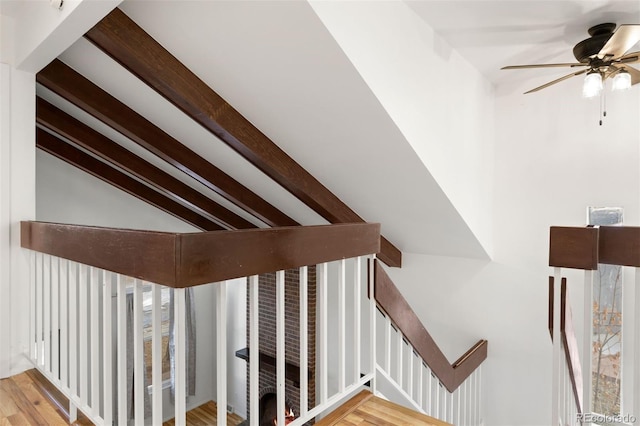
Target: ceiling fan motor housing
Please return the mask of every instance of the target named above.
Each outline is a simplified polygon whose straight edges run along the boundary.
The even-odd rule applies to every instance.
[[[582,63],[588,63],[591,58],[595,57],[600,51],[611,37],[616,27],[616,23],[604,23],[591,27],[588,31],[591,37],[580,42],[573,47],[573,54],[578,61]]]

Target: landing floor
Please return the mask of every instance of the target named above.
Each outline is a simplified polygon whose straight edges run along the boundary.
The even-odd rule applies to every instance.
[[[323,419],[315,424],[318,426],[397,426],[401,425],[420,426],[451,426],[450,424],[411,410],[375,396],[366,390],[357,395],[345,404]]]

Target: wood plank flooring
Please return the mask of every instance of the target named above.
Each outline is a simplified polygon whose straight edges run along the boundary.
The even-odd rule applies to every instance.
[[[40,392],[40,387],[31,379],[29,375],[25,372],[9,378],[0,380],[0,426],[11,425],[21,426],[28,425],[67,425],[68,423],[61,413],[60,409],[49,402],[48,398]]]
[[[187,425],[200,426],[208,426],[217,424],[217,406],[215,402],[210,401],[192,410],[187,413]],[[236,426],[244,420],[237,415],[227,413],[227,425]],[[165,426],[174,426],[176,422],[172,419],[162,424]]]
[[[397,426],[401,425],[420,426],[451,426],[450,424],[422,414],[374,396],[369,391],[363,391],[357,395],[345,404],[323,419],[316,423],[316,426],[367,426],[371,425],[380,426]]]
[[[36,370],[30,370],[12,377],[0,380],[0,426],[55,425],[68,425],[68,415],[66,411],[67,399]],[[187,425],[202,426],[215,425],[217,421],[217,408],[215,402],[211,401],[192,410],[187,413]],[[228,414],[228,425],[235,426],[244,421],[237,414]],[[87,426],[94,424],[83,416],[72,425],[79,426]],[[174,420],[169,420],[163,425],[171,426],[175,424]]]

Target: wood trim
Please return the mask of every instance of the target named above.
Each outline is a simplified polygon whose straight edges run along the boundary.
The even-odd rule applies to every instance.
[[[466,379],[487,357],[488,342],[482,339],[454,363],[450,364],[445,356],[413,310],[386,273],[378,261],[375,265],[375,298],[378,304],[391,319],[437,377],[450,392],[455,391]]]
[[[640,267],[640,227],[602,226],[598,228],[599,230],[599,263],[636,267]]]
[[[193,211],[181,204],[161,194],[118,170],[96,159],[42,129],[36,129],[36,146],[40,149],[128,193],[188,223],[197,228],[209,231],[222,230],[221,226],[214,222]]]
[[[581,364],[576,334],[572,319],[571,308],[569,302],[567,288],[567,280],[563,277],[561,281],[561,322],[562,338],[565,349],[565,354],[577,409],[578,413],[582,413],[582,389],[583,389]]]
[[[571,381],[574,397],[574,401],[577,407],[578,413],[582,413],[582,391],[583,387],[582,374],[578,345],[572,318],[571,310],[567,290],[567,278],[561,277],[561,321],[560,328],[563,347]],[[548,327],[551,339],[553,342],[554,296],[554,276],[549,276],[549,312]]]
[[[179,273],[181,285],[190,286],[229,279],[294,268],[340,259],[375,253],[379,250],[380,224],[340,224],[333,225],[298,227],[288,227],[213,233],[185,234],[181,235],[181,258],[185,260],[184,267]]]
[[[217,203],[164,171],[141,158],[41,98],[37,96],[36,105],[36,119],[37,123],[96,155],[100,158],[128,172],[178,202],[184,201],[190,206],[211,217],[224,229],[244,229],[257,228],[252,223]]]
[[[21,243],[22,247],[72,260],[147,281],[172,287],[186,287],[286,269],[375,253],[379,248],[379,224],[349,224],[193,233],[180,234],[34,222],[21,222]]]
[[[158,284],[169,285],[176,284],[176,254],[177,234],[158,232],[105,228],[37,222],[21,222],[21,247],[56,256]]]
[[[299,224],[281,212],[244,186],[134,111],[62,62],[56,59],[36,75],[37,82],[116,130],[138,144],[182,171],[207,187],[261,220],[271,226],[291,226]]]
[[[599,227],[550,227],[549,266],[591,270],[596,270],[599,263],[636,267],[640,267],[640,227],[620,226],[601,226]]]
[[[141,28],[121,10],[116,8],[93,28],[86,33],[85,37],[194,120],[210,131],[233,149],[331,223],[346,223],[365,222],[359,216],[229,104]],[[389,242],[384,240],[379,258],[391,266],[401,266],[401,252]]]
[[[549,266],[579,269],[592,270],[597,269],[598,259],[598,232],[597,228],[587,228],[555,227],[550,228]]]

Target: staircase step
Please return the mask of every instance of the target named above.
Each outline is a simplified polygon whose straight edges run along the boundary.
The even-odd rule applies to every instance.
[[[316,422],[316,426],[334,426],[379,425],[390,426],[401,425],[424,426],[453,426],[448,423],[417,412],[407,408],[375,396],[370,391],[362,391],[337,409],[321,420]]]

